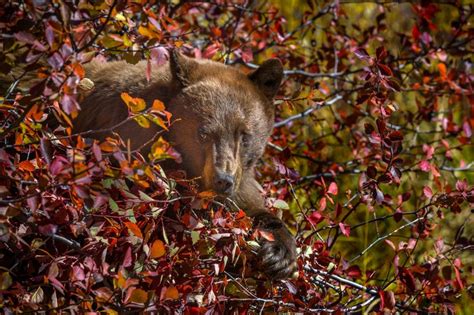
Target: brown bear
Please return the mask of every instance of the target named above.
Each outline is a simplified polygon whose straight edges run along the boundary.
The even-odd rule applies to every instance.
[[[129,141],[133,149],[149,150],[149,143],[160,129],[159,127],[142,128],[134,121],[123,122],[128,118],[128,110],[120,96],[123,91],[134,97],[141,97],[150,105],[155,99],[161,100],[177,121],[171,127],[166,137],[181,154],[182,162],[178,167],[186,171],[188,178],[198,178],[199,190],[213,190],[219,195],[232,200],[250,216],[254,218],[254,223],[259,229],[271,232],[275,241],[263,240],[259,252],[260,267],[270,278],[277,279],[290,277],[296,270],[296,248],[294,239],[281,220],[266,210],[254,173],[255,164],[262,155],[274,123],[274,106],[272,100],[279,88],[283,75],[283,69],[280,61],[276,59],[267,60],[258,69],[247,75],[235,68],[213,61],[192,59],[172,50],[168,63],[153,70],[149,82],[146,77],[146,65],[143,61],[133,66],[122,61],[86,64],[86,77],[94,82],[95,88],[79,103],[82,108],[74,122],[74,133],[103,129],[92,136],[101,139],[109,135],[104,129],[114,128],[124,141]]]

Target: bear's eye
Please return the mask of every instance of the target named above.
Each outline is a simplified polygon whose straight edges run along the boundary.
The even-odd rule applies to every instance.
[[[208,136],[208,135],[203,127],[199,127],[198,132],[198,138],[200,142],[203,142],[207,140]]]
[[[243,133],[241,137],[241,142],[243,146],[244,147],[248,147],[250,144],[250,140],[251,136],[249,134],[245,133]]]

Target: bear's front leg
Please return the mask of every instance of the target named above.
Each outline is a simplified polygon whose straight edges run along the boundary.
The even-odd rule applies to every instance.
[[[235,197],[238,206],[244,209],[247,215],[254,218],[254,228],[271,234],[267,238],[261,237],[261,246],[258,252],[259,264],[259,269],[272,279],[283,279],[292,277],[297,270],[296,257],[296,243],[294,238],[287,228],[283,221],[268,211],[264,207],[264,201],[258,189],[259,185],[250,175],[245,181],[240,184],[239,190]]]
[[[297,270],[296,259],[296,244],[295,240],[282,221],[271,213],[267,212],[262,212],[254,217],[254,226],[258,229],[265,232],[270,232],[271,234],[261,242],[261,246],[258,253],[260,269],[273,279],[283,279],[292,277]]]

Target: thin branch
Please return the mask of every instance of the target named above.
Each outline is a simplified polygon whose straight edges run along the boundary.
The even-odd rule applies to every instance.
[[[409,226],[411,226],[416,223],[424,219],[424,217],[420,217],[404,225],[385,235],[378,238],[373,242],[359,254],[350,260],[349,261],[350,264],[364,255],[372,248],[380,242],[388,238],[394,234],[404,229]]]
[[[317,106],[313,106],[300,113],[296,114],[274,124],[274,128],[278,128],[287,124],[295,120],[303,118],[307,116],[313,112],[314,111],[320,109],[325,106],[329,106],[332,105],[342,98],[342,96],[340,95],[336,95],[335,97],[327,101],[320,103],[317,104]]]

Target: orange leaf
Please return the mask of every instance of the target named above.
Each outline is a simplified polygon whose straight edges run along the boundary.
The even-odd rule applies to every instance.
[[[139,303],[143,304],[147,302],[148,298],[148,293],[145,291],[141,289],[135,289],[132,293],[130,297],[130,301],[132,302]]]
[[[161,240],[156,240],[153,244],[151,248],[151,252],[150,257],[153,258],[158,258],[163,256],[166,252],[164,244]]]
[[[440,73],[440,75],[442,79],[442,80],[446,80],[447,78],[447,72],[446,65],[444,63],[440,63],[437,65]]]
[[[124,223],[131,232],[136,236],[142,239],[143,239],[143,237],[142,233],[140,229],[135,223],[131,222],[126,222]]]
[[[125,289],[126,287],[126,280],[124,276],[122,271],[121,270],[118,274],[118,278],[116,283],[118,288]]]
[[[179,298],[179,293],[176,287],[172,286],[168,288],[165,295],[165,298],[169,299],[176,300]]]
[[[84,68],[83,68],[81,64],[77,63],[76,63],[72,65],[73,72],[81,79],[83,79],[85,74]]]
[[[208,199],[213,198],[217,195],[216,194],[214,191],[208,190],[210,191],[204,191],[199,193],[198,196],[199,198],[204,199]]]
[[[152,111],[163,111],[165,110],[165,106],[164,103],[159,100],[154,100],[153,104],[152,105]]]
[[[34,171],[35,168],[33,164],[29,161],[23,161],[19,163],[18,166],[19,169],[25,171]]]

